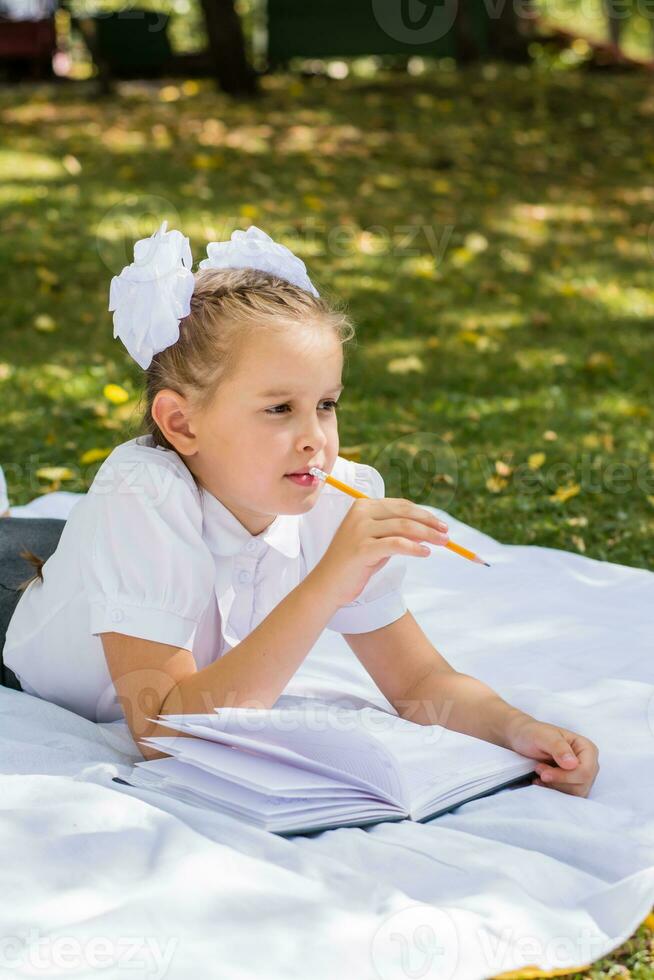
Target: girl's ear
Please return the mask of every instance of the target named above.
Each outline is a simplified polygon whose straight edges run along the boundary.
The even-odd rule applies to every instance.
[[[157,393],[153,401],[151,411],[152,417],[167,440],[181,454],[189,456],[194,454],[197,450],[197,436],[193,427],[189,404],[186,398],[171,389],[163,389]]]

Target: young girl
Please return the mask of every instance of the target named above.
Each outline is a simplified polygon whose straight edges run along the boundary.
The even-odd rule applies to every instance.
[[[354,334],[347,317],[319,296],[299,258],[255,227],[233,233],[230,241],[213,243],[194,276],[188,239],[164,225],[150,238],[135,243],[135,261],[112,280],[109,309],[114,311],[114,332],[146,373],[145,434],[119,445],[102,464],[90,488],[72,510],[56,550],[23,591],[8,629],[4,657],[25,690],[99,722],[125,716],[135,740],[171,731],[147,719],[161,714],[207,712],[220,705],[272,707],[325,628],[340,632],[398,714],[420,724],[437,724],[507,747],[536,760],[537,782],[574,795],[587,795],[598,771],[596,746],[584,736],[535,719],[507,703],[480,680],[456,671],[436,650],[408,610],[401,591],[405,556],[424,557],[447,540],[447,526],[411,500],[384,498],[384,480],[374,467],[340,458],[336,408],[342,386],[343,346]],[[307,474],[314,465],[365,493],[371,499],[353,498]],[[161,758],[162,753],[138,746],[145,758]]]

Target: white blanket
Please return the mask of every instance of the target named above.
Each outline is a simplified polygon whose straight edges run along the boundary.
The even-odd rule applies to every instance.
[[[10,966],[14,976],[122,976],[124,968],[152,978],[313,978],[479,980],[532,964],[546,970],[580,967],[612,951],[635,930],[654,905],[654,573],[550,549],[504,545],[431,507],[448,521],[452,538],[493,563],[489,570],[437,548],[429,559],[408,559],[406,595],[409,608],[439,651],[458,669],[483,679],[508,700],[540,718],[586,734],[599,745],[601,768],[589,798],[576,798],[538,785],[504,790],[423,824],[403,821],[287,839],[250,828],[233,819],[112,782],[114,774],[127,778],[138,753],[123,721],[101,726],[21,692],[0,688],[0,865],[4,899],[0,907],[0,975]],[[306,696],[389,707],[340,635],[325,631],[287,688],[285,698]]]

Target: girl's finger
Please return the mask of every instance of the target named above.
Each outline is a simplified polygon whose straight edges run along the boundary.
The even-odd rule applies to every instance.
[[[411,540],[428,541],[436,545],[443,545],[450,539],[447,531],[442,532],[421,522],[405,518],[387,518],[375,521],[374,532],[375,537],[401,536]]]
[[[582,772],[578,769],[573,772],[568,772],[558,769],[553,769],[547,766],[540,774],[540,778],[548,785],[560,784],[571,785],[576,785],[588,782],[588,772]]]
[[[589,783],[589,779],[577,780],[570,778],[572,774],[565,774],[559,771],[560,775],[555,779],[539,779],[538,784],[543,786],[573,795],[587,795]]]
[[[370,552],[373,558],[379,553],[381,557],[389,557],[393,554],[402,554],[413,556],[429,557],[430,553],[429,547],[418,542],[402,537],[387,537],[383,538],[377,538],[371,543]]]
[[[569,740],[562,735],[559,731],[555,730],[549,733],[546,739],[541,740],[540,747],[550,754],[556,763],[564,769],[568,770],[578,767],[578,759]]]
[[[368,506],[374,510],[375,517],[378,513],[387,518],[409,519],[435,528],[440,531],[448,531],[447,523],[411,500],[403,498],[379,498],[376,502],[373,498]]]
[[[576,755],[581,763],[591,761],[591,764],[595,764],[599,754],[597,746],[591,741],[585,737],[563,729],[562,731],[570,743]]]
[[[565,784],[561,782],[548,783],[543,784],[547,787],[566,794],[574,796],[587,797],[589,792],[589,787],[587,782],[576,784]]]
[[[581,764],[590,767],[597,765],[598,752],[595,746],[591,744],[581,744],[576,751]]]

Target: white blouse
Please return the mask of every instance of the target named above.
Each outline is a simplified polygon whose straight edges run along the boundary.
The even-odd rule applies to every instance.
[[[24,690],[97,722],[112,721],[124,716],[105,659],[100,634],[110,630],[191,650],[199,671],[241,642],[304,578],[322,557],[355,498],[325,483],[312,510],[300,515],[278,515],[264,532],[253,536],[216,497],[198,485],[178,453],[155,445],[150,435],[143,435],[117,446],[101,465],[89,490],[71,510],[55,552],[42,566],[43,582],[34,580],[20,598],[7,630],[3,659],[19,679]],[[398,619],[408,609],[400,587],[406,572],[405,557],[394,554],[384,567],[374,574],[356,600],[337,609],[326,627],[341,633],[360,633],[378,629]],[[372,497],[384,497],[384,479],[374,467],[338,457],[332,471],[334,476]]]

